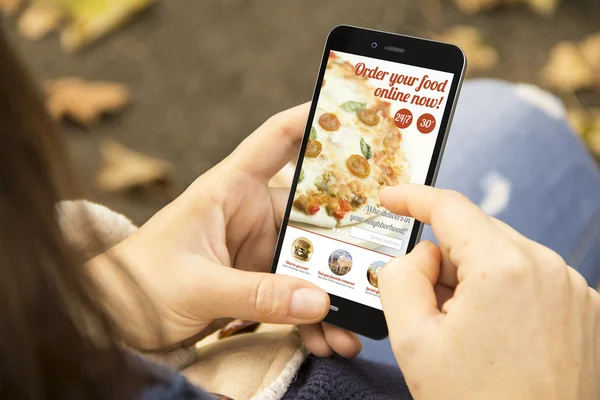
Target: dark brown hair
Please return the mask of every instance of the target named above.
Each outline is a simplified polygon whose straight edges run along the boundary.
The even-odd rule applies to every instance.
[[[92,279],[87,275],[79,257],[68,246],[63,238],[57,222],[55,204],[67,195],[73,196],[71,176],[64,145],[53,123],[45,111],[44,103],[31,79],[16,58],[0,29],[0,399],[82,399],[129,398],[138,380],[130,374],[124,354],[115,340],[116,329],[103,307]],[[92,339],[85,321],[93,323],[95,331]]]

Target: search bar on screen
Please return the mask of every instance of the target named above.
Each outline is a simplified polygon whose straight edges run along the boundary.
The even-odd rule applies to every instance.
[[[350,236],[359,239],[367,241],[398,250],[402,250],[402,240],[397,239],[355,227],[352,227],[350,231]]]

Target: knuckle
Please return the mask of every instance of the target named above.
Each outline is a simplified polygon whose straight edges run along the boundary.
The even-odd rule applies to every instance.
[[[268,118],[264,125],[270,129],[275,130],[280,139],[294,141],[293,132],[290,126],[286,123],[288,119],[288,115],[285,111],[281,111]]]
[[[588,292],[592,309],[600,316],[600,294],[596,289],[589,287],[588,288]]]
[[[266,120],[265,125],[274,126],[276,126],[280,124],[283,119],[283,111],[280,111],[275,114],[271,116]]]
[[[537,264],[542,268],[550,268],[554,269],[558,268],[562,269],[566,267],[567,265],[564,259],[556,252],[546,247],[543,247],[537,251],[536,260]]]
[[[463,194],[455,190],[446,190],[444,191],[445,195],[445,202],[459,202],[466,203],[464,202],[471,203],[470,199]]]
[[[381,269],[378,275],[378,279],[380,290],[382,286],[386,288],[391,287],[397,287],[402,284],[402,282],[406,281],[405,276],[408,272],[408,268],[411,268],[404,264],[404,260],[401,256],[393,259]]]
[[[534,264],[530,257],[523,251],[517,248],[511,248],[504,251],[501,258],[497,260],[498,267],[497,270],[502,277],[513,282],[521,280],[533,271]]]
[[[431,211],[431,216],[432,220],[442,221],[447,220],[456,213],[457,207],[471,202],[466,196],[459,192],[454,190],[442,190],[442,195],[438,198]]]
[[[440,221],[446,221],[454,215],[455,210],[452,202],[445,200],[447,199],[442,198],[436,202],[433,206],[431,210],[431,220],[439,222]]]
[[[585,278],[577,271],[570,267],[566,267],[567,271],[573,292],[577,295],[587,297],[589,294],[589,286]]]
[[[262,318],[268,319],[277,313],[276,303],[274,302],[275,282],[271,279],[261,279],[250,293],[250,296],[248,300],[248,304],[250,312],[253,313]]]
[[[429,252],[433,252],[437,250],[437,248],[438,248],[436,244],[428,240],[422,240],[419,245],[422,247],[423,251]]]

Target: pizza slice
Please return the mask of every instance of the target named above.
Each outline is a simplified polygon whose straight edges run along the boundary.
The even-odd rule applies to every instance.
[[[369,211],[369,206],[378,207],[378,194],[384,187],[410,182],[410,171],[402,149],[402,136],[390,113],[390,104],[372,95],[374,90],[367,82],[367,78],[356,76],[352,64],[333,54],[329,59],[318,104],[297,187],[290,219],[294,221],[325,227],[344,226],[361,222],[377,215]]]

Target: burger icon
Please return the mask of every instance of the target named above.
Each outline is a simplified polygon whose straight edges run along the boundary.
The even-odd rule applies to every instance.
[[[301,237],[293,240],[291,251],[294,258],[300,261],[309,261],[312,256],[313,252],[313,246],[311,242],[307,238]]]

